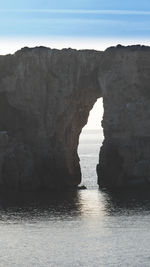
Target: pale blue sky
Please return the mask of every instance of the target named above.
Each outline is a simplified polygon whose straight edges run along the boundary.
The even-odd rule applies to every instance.
[[[47,8],[52,9],[50,8],[59,9],[81,9],[79,8],[86,9],[126,9],[130,10],[133,9],[140,10],[145,9],[146,11],[149,7],[149,0],[128,0],[124,1],[120,0],[69,0],[41,0],[4,0],[6,1],[1,1],[1,8],[7,8],[5,9],[12,8],[39,8],[39,9],[43,8]]]
[[[6,0],[4,1],[0,0],[0,33],[1,37],[32,38],[35,36],[50,38],[52,36],[80,38],[119,38],[128,38],[132,39],[136,38],[149,38],[150,32],[150,0],[144,0],[137,1],[133,0],[128,0],[124,1],[120,0],[71,0],[18,0]]]

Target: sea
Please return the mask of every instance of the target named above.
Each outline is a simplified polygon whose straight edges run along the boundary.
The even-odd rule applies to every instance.
[[[116,192],[112,193],[100,190],[97,185],[96,166],[98,162],[99,150],[103,140],[102,132],[95,130],[85,130],[80,137],[80,141],[78,151],[82,172],[82,182],[87,188],[87,190],[60,192],[48,194],[22,194],[14,196],[0,195],[0,266],[5,267],[50,267],[58,266],[63,267],[75,267],[128,266],[143,267],[150,266],[150,192],[148,188],[143,191],[138,189],[129,191]]]

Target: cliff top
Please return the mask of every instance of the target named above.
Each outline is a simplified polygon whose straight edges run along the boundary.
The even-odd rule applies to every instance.
[[[116,50],[120,50],[135,51],[150,51],[150,46],[140,45],[141,44],[133,45],[123,46],[120,44],[116,45],[118,46],[113,46],[106,49],[105,51]]]
[[[150,51],[150,46],[140,45],[141,44],[133,45],[124,46],[120,44],[117,44],[119,45],[109,47],[105,50],[103,51],[91,49],[79,49],[67,48],[59,49],[42,46],[31,47],[24,47],[19,50],[17,50],[14,54],[14,55],[18,55],[23,53],[32,52],[52,52],[65,52],[70,53],[74,52],[74,53],[78,52],[87,53],[102,53],[106,51],[122,50],[129,51]],[[5,55],[0,55],[2,57],[4,57],[10,55],[12,54],[7,54]]]

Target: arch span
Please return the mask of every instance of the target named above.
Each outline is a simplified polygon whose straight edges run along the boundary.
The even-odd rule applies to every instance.
[[[102,54],[101,52],[93,51],[78,51],[70,49],[57,50],[40,47],[31,49],[27,48],[22,49],[13,55],[3,56],[0,57],[0,67],[1,71],[0,80],[0,99],[5,98],[5,116],[2,109],[3,105],[0,106],[0,139],[3,144],[3,139],[6,139],[5,145],[1,146],[0,177],[1,188],[15,190],[32,190],[73,187],[79,184],[81,180],[81,173],[77,151],[79,136],[82,129],[86,123],[88,118],[89,112],[96,101],[101,95],[101,91],[98,79],[98,69]]]

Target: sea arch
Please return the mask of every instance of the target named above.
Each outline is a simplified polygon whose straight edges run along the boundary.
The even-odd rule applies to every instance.
[[[77,150],[80,133],[87,121],[89,112],[98,98],[103,96],[104,110],[103,125],[105,139],[100,154],[99,163],[97,167],[98,182],[101,187],[114,188],[127,185],[142,184],[149,180],[150,172],[150,139],[149,108],[150,96],[149,91],[150,77],[149,73],[150,65],[150,48],[141,46],[123,47],[119,45],[103,52],[91,50],[83,50],[65,49],[59,50],[42,47],[30,48],[24,48],[12,55],[0,56],[0,151],[0,190],[25,191],[59,189],[77,186],[81,180],[81,174]]]

